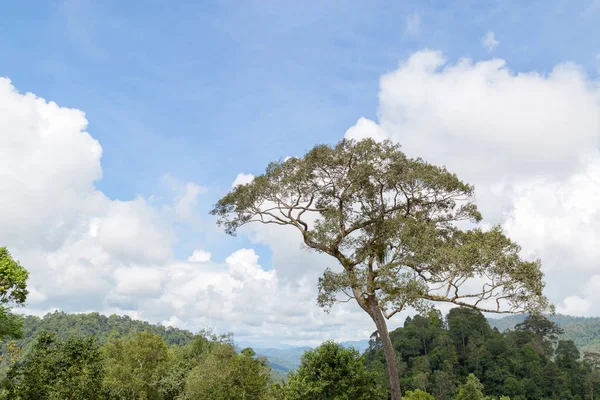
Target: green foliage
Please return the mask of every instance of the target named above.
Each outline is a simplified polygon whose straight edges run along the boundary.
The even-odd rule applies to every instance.
[[[69,319],[60,314],[50,314],[49,320],[61,322],[54,326],[67,327],[66,321],[71,321],[70,331],[79,333],[63,340],[53,333],[38,332],[22,356],[15,342],[8,343],[4,361],[8,372],[2,382],[3,394],[0,398],[21,400],[28,399],[84,399],[179,400],[214,399],[253,400],[386,399],[387,376],[380,342],[376,334],[364,355],[335,343],[327,342],[317,349],[304,352],[298,371],[290,374],[288,384],[274,383],[265,359],[257,356],[250,348],[236,352],[230,335],[217,336],[207,331],[191,336],[182,344],[169,345],[158,334],[151,332],[134,332],[128,335],[116,334],[101,348],[96,340],[80,335],[85,330],[91,330],[93,326],[87,318]],[[438,311],[429,310],[407,319],[403,327],[391,332],[392,344],[398,360],[406,399],[426,399],[447,400],[466,398],[493,400],[538,400],[572,400],[595,399],[600,398],[600,353],[585,351],[583,358],[573,341],[563,340],[554,343],[534,327],[501,333],[489,326],[481,314],[471,309],[452,309],[444,320]],[[534,326],[551,326],[539,318]],[[540,335],[550,347],[540,346]],[[76,327],[81,320],[83,329]]]
[[[435,398],[431,395],[426,392],[425,392],[421,390],[417,389],[413,391],[407,391],[403,397],[404,400],[435,400]]]
[[[10,306],[23,306],[29,293],[26,284],[29,275],[27,271],[18,261],[14,260],[6,247],[0,247],[0,340],[7,337],[18,339],[22,337],[23,320],[21,316],[10,313]]]
[[[374,374],[366,369],[362,358],[356,350],[346,348],[334,342],[328,341],[313,350],[308,350],[302,357],[301,364],[296,373],[291,373],[288,382],[288,400],[367,400],[384,399],[385,396],[376,382]]]
[[[264,400],[283,395],[279,387],[270,389],[268,385],[270,377],[268,367],[264,359],[256,359],[254,352],[250,349],[244,349],[240,354],[236,353],[232,345],[219,343],[211,348],[207,353],[202,356],[197,366],[191,370],[186,380],[184,393],[182,399],[187,400],[205,399],[218,400]]]
[[[600,351],[600,317],[577,317],[557,314],[543,316],[556,325],[565,332],[557,335],[559,339],[568,340],[572,340],[578,348],[584,351]],[[489,320],[491,326],[496,328],[501,332],[511,329],[515,329],[517,325],[526,319],[527,315],[512,315],[497,319],[495,318]]]
[[[104,346],[103,351],[106,361],[106,374],[104,384],[110,399],[121,400],[162,400],[164,395],[161,385],[161,379],[165,374],[173,356],[164,341],[157,335],[150,332],[138,332],[128,339],[116,339],[112,340]]]
[[[534,332],[540,339],[545,339],[553,341],[557,341],[558,337],[564,333],[564,329],[560,328],[556,323],[546,318],[545,316],[537,314],[531,314],[526,317],[524,321],[515,326],[515,330],[526,330]]]
[[[44,332],[51,332],[55,334],[57,339],[63,341],[74,336],[84,338],[92,335],[100,346],[105,344],[112,338],[126,338],[137,332],[151,332],[161,337],[169,345],[185,345],[191,341],[194,336],[191,332],[174,328],[150,324],[146,322],[134,320],[127,316],[112,315],[108,317],[98,313],[80,314],[69,314],[62,312],[52,312],[41,318],[34,316],[27,316],[22,319],[19,315],[14,318],[13,331],[17,331],[21,320],[23,321],[22,338],[13,343],[23,350],[24,355],[30,352],[38,336]],[[4,341],[0,346],[0,355],[7,354],[9,342]],[[2,319],[0,307],[0,330],[7,319]],[[6,369],[6,364],[0,367]]]
[[[93,338],[84,339],[75,337],[65,341],[57,341],[54,334],[46,333],[39,336],[31,353],[24,359],[13,366],[8,372],[7,376],[3,382],[4,394],[7,399],[22,400],[34,399],[39,400],[85,399],[102,399],[102,382],[104,374],[104,366],[102,357],[99,347]]]
[[[473,374],[469,374],[465,383],[459,386],[457,394],[454,400],[484,400],[483,390],[483,386],[477,377]]]
[[[520,329],[502,333],[490,328],[482,314],[470,309],[452,309],[447,316],[445,325],[434,311],[408,318],[403,327],[390,332],[392,342],[402,369],[402,385],[407,390],[419,389],[432,394],[436,400],[450,400],[456,397],[457,386],[465,383],[469,374],[473,374],[483,385],[482,395],[494,399],[509,396],[514,400],[538,400],[590,399],[600,394],[600,355],[586,352],[582,361],[579,351],[572,341],[567,340],[554,343],[546,339],[548,347],[540,345],[540,337],[535,329]],[[365,362],[369,370],[378,374],[381,382],[386,383],[381,365],[385,362],[380,346],[373,345],[365,352]],[[538,321],[541,326],[551,326],[544,321]]]
[[[359,304],[375,301],[368,293],[376,294],[376,308],[392,312],[409,306],[422,307],[424,300],[452,302],[456,304],[485,308],[485,304],[474,303],[476,299],[498,297],[502,306],[512,310],[543,310],[548,304],[542,293],[543,285],[539,262],[522,261],[519,256],[520,247],[509,240],[498,226],[486,232],[478,228],[466,231],[458,229],[455,222],[466,220],[479,223],[481,216],[475,205],[473,188],[445,169],[430,164],[420,159],[410,159],[400,150],[400,146],[389,141],[378,142],[367,138],[361,141],[343,140],[334,146],[318,145],[301,158],[291,158],[269,164],[265,172],[250,183],[238,186],[218,201],[211,213],[216,216],[226,232],[233,235],[241,226],[255,222],[290,226],[297,229],[307,247],[334,257],[345,270],[340,274],[327,270],[319,283],[319,304],[327,308],[335,302],[338,294],[352,292]],[[491,279],[494,284],[484,285],[473,293],[465,291],[464,281],[475,276]],[[434,291],[433,286],[453,288],[452,292]]]
[[[0,339],[9,338],[17,339],[21,339],[24,335],[23,331],[24,321],[23,317],[12,313],[9,308],[0,305]]]
[[[29,293],[26,287],[26,282],[29,275],[25,268],[21,266],[19,262],[14,260],[6,247],[0,247],[0,304],[24,305],[28,294]]]

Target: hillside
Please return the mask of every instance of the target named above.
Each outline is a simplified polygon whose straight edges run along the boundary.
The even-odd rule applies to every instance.
[[[570,339],[574,341],[578,348],[585,350],[600,350],[600,317],[577,317],[558,314],[552,316],[548,316],[549,319],[563,328],[565,332],[560,339]],[[508,329],[513,329],[516,325],[524,320],[525,315],[513,315],[496,319],[491,317],[488,320],[491,326],[496,328],[502,332]]]
[[[134,320],[127,316],[112,315],[108,317],[98,313],[78,314],[69,314],[62,312],[47,313],[43,318],[32,316],[24,316],[24,338],[16,343],[26,352],[37,336],[44,331],[54,332],[59,340],[65,340],[72,336],[86,337],[93,335],[101,345],[105,344],[110,337],[124,338],[134,332],[149,331],[158,335],[169,345],[185,345],[193,338],[193,334],[186,330],[158,325],[154,325],[144,321]],[[6,343],[2,343],[0,350],[4,350]]]
[[[72,336],[86,337],[93,335],[101,346],[112,337],[121,338],[136,332],[147,331],[157,334],[169,345],[186,345],[193,337],[193,333],[189,331],[160,325],[156,325],[143,321],[135,320],[127,316],[112,315],[107,317],[98,313],[78,314],[69,314],[62,312],[47,313],[43,318],[32,316],[24,316],[24,338],[15,342],[27,353],[37,337],[42,331],[49,331],[55,333],[60,340],[65,340]],[[267,358],[275,376],[283,378],[289,370],[294,369],[299,365],[301,356],[308,347],[291,347],[284,349],[273,349],[267,348],[255,349],[258,356],[263,356]],[[5,353],[7,342],[0,343],[0,355]]]

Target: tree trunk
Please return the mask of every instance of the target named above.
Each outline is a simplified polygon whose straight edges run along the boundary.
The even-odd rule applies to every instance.
[[[389,380],[391,396],[391,400],[400,400],[402,399],[399,375],[399,369],[398,364],[385,319],[375,300],[371,299],[369,302],[369,314],[375,323],[383,348],[386,360],[387,369]]]

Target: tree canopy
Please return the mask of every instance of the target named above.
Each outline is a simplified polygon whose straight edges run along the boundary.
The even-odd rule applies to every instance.
[[[486,230],[475,225],[483,219],[474,202],[474,188],[443,168],[432,165],[419,158],[409,158],[401,151],[400,146],[389,141],[377,142],[369,138],[361,141],[343,140],[334,146],[318,145],[303,156],[270,163],[264,173],[249,183],[237,186],[217,202],[212,212],[228,234],[235,235],[239,228],[250,223],[271,224],[296,228],[306,247],[336,258],[341,270],[326,270],[318,283],[319,291],[318,304],[328,310],[343,295],[345,300],[352,299],[373,319],[384,348],[393,400],[400,399],[398,371],[384,318],[389,318],[408,307],[424,309],[434,302],[446,302],[483,311],[498,312],[542,311],[548,307],[539,260],[530,261],[520,258],[520,247],[506,236],[498,225]]]
[[[289,400],[369,400],[384,399],[385,395],[377,384],[374,373],[366,369],[363,359],[355,349],[347,349],[335,342],[327,341],[315,349],[307,351],[302,357],[301,364],[296,373],[291,373],[288,384]]]
[[[359,301],[372,293],[377,295],[379,307],[390,316],[408,306],[418,306],[422,300],[447,301],[460,305],[495,311],[541,310],[548,304],[542,292],[543,284],[539,261],[523,261],[519,256],[519,246],[506,237],[498,226],[486,231],[477,227],[466,230],[459,229],[457,223],[464,221],[478,223],[482,218],[474,202],[474,189],[444,168],[432,165],[418,158],[409,158],[400,150],[400,146],[388,141],[378,143],[370,139],[359,141],[345,140],[332,147],[324,145],[316,146],[304,156],[271,163],[264,174],[256,177],[252,182],[238,186],[220,200],[212,211],[227,233],[235,234],[242,225],[255,222],[296,227],[308,247],[335,257],[345,270],[340,274],[328,271],[320,283],[321,294],[319,301],[322,306],[331,305],[338,293],[349,289]],[[482,285],[463,285],[473,276],[482,279]]]

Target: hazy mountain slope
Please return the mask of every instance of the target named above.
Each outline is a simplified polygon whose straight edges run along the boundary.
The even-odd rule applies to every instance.
[[[561,338],[573,340],[578,347],[583,350],[596,349],[600,349],[600,317],[577,317],[557,314],[559,315],[549,316],[549,319],[561,326],[565,331]],[[523,321],[525,317],[524,315],[514,315],[496,319],[492,318],[488,319],[491,326],[497,328],[501,331],[508,329],[514,329],[515,325]]]

